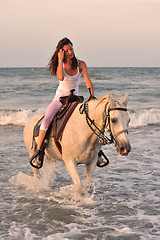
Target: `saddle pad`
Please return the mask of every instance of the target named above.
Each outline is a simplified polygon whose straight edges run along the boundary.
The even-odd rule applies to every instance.
[[[43,120],[44,116],[44,114],[38,121],[34,127],[33,132],[33,137],[38,137],[39,135],[40,126]]]
[[[59,141],[61,140],[64,129],[68,121],[76,107],[80,102],[78,101],[79,102],[74,102],[69,104],[67,107],[67,112],[65,109],[65,114],[62,114],[61,112],[56,115],[53,120],[52,127],[53,134],[52,136],[54,137],[55,143],[57,147],[61,154],[62,154],[62,150],[61,145]]]
[[[70,104],[66,106],[59,111],[58,112],[53,119],[51,123],[51,126],[54,121],[55,121],[57,122],[61,120],[65,115],[70,108],[71,104]],[[39,135],[40,126],[41,126],[44,116],[44,115],[41,117],[40,118],[35,125],[33,131],[33,137],[38,137]]]

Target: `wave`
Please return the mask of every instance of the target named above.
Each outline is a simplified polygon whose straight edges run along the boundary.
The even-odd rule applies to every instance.
[[[129,114],[131,122],[130,120],[130,122],[129,126],[134,128],[150,125],[159,124],[160,122],[160,109],[150,109],[148,110],[142,110],[132,113]]]
[[[19,110],[0,110],[0,125],[4,126],[7,125],[13,125],[24,126],[30,118],[37,114],[44,112],[44,109],[32,110],[23,109]],[[159,124],[160,122],[160,109],[151,109],[147,110],[142,110],[134,112],[130,112],[129,114],[131,122],[130,120],[129,128],[130,127],[136,128],[138,127],[145,126],[153,124]]]
[[[40,113],[45,111],[43,110],[45,109],[33,110],[22,109],[20,110],[0,110],[0,125],[4,126],[7,125],[11,125],[24,126],[29,120],[31,118],[35,115]]]

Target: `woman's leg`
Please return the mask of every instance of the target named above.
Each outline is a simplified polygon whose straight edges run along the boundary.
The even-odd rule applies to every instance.
[[[39,168],[41,168],[43,164],[44,151],[41,151],[41,147],[46,134],[48,128],[53,118],[57,112],[61,109],[62,105],[57,98],[54,98],[53,100],[48,107],[46,111],[45,116],[41,125],[38,139],[37,146],[37,150],[33,156],[32,156],[30,160],[30,164],[34,167]]]
[[[37,150],[40,150],[42,143],[45,137],[46,133],[47,130],[41,130],[40,128],[38,139],[37,146]]]

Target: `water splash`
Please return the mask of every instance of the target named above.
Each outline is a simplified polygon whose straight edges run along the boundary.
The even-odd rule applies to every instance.
[[[40,173],[40,177],[38,177],[30,176],[24,173],[20,172],[15,176],[11,178],[11,183],[20,187],[24,187],[26,190],[38,193],[41,192],[46,191],[50,191],[51,189],[51,182],[53,182],[55,178],[54,170],[56,166],[54,163],[50,163],[50,164],[45,163],[41,172]]]

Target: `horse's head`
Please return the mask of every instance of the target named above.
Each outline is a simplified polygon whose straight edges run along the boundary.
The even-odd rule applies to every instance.
[[[117,151],[119,155],[126,156],[130,152],[131,148],[130,142],[129,142],[127,134],[128,132],[128,125],[130,120],[128,114],[126,107],[128,102],[128,94],[124,94],[126,95],[119,101],[116,101],[116,104],[112,97],[112,99],[109,105],[108,112],[109,118],[109,122],[111,133],[112,136],[114,141],[117,148]]]
[[[116,145],[118,154],[123,156],[124,155],[128,155],[131,149],[131,146],[127,136],[128,130],[129,118],[126,107],[128,102],[128,94],[125,95],[122,99],[118,101],[114,99],[111,95],[105,96],[98,100],[94,101],[86,102],[82,104],[79,110],[81,114],[85,112],[87,124],[95,135],[96,135],[99,140],[100,145],[104,145],[113,143]],[[89,106],[90,111],[88,111],[88,104]],[[106,136],[109,135],[110,137]]]

